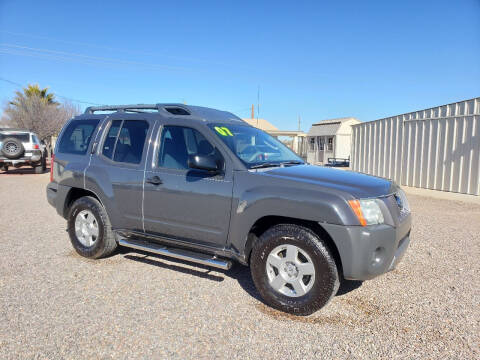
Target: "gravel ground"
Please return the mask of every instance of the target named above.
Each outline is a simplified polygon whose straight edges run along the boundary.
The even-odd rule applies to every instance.
[[[17,174],[0,174],[0,359],[29,358],[198,358],[287,359],[328,358],[479,358],[480,328],[480,205],[411,195],[409,199],[415,216],[411,246],[397,269],[379,278],[362,283],[350,282],[343,284],[339,293],[326,308],[308,317],[296,317],[268,308],[260,301],[247,268],[237,265],[225,273],[126,250],[106,259],[93,261],[82,258],[73,251],[65,231],[66,222],[46,203],[45,190],[49,175]]]

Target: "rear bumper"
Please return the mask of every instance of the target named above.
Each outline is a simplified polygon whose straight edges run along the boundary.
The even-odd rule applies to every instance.
[[[58,214],[65,218],[65,206],[68,194],[71,188],[68,186],[60,185],[54,182],[50,182],[47,186],[46,190],[46,194],[48,203],[56,209]]]
[[[25,155],[19,158],[14,159],[10,159],[3,156],[0,156],[0,163],[5,163],[14,165],[18,163],[32,163],[39,162],[42,158],[42,152],[39,150],[31,150],[27,151],[26,151]]]
[[[327,224],[321,224],[331,237],[336,245],[341,259],[344,278],[351,280],[368,280],[394,269],[403,257],[410,243],[411,216],[407,215],[398,226],[394,227],[387,224],[366,226],[346,226]]]

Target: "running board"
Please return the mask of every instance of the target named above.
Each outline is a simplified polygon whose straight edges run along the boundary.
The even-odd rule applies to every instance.
[[[182,260],[192,262],[225,270],[229,270],[232,265],[231,261],[218,258],[214,256],[176,248],[169,247],[145,241],[121,238],[118,242],[120,246],[128,247],[134,249],[157,254]]]

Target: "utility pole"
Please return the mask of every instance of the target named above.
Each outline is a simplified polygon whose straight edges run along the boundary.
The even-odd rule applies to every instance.
[[[254,104],[252,104],[251,111],[251,117],[253,120],[255,116],[254,115]]]
[[[302,117],[298,116],[298,130],[301,131],[301,118]]]
[[[260,95],[260,87],[258,84],[257,99],[257,128],[258,126],[259,113],[260,105],[259,107]]]

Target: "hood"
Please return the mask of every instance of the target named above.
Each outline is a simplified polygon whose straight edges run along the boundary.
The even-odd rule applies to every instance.
[[[294,166],[276,168],[263,172],[264,175],[285,178],[300,182],[312,184],[345,192],[350,194],[357,199],[383,196],[395,192],[395,184],[391,181],[377,177],[354,172],[327,167],[310,165],[300,165]]]

